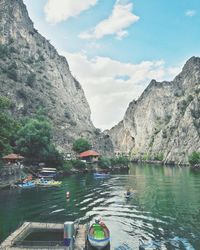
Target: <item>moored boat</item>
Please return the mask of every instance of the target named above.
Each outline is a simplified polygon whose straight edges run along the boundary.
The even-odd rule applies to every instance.
[[[93,174],[95,178],[105,178],[110,177],[110,173],[95,173]]]
[[[62,183],[61,181],[47,180],[43,178],[40,179],[35,181],[35,184],[39,186],[48,187],[56,187],[61,185]]]
[[[110,234],[109,230],[105,224],[101,221],[97,221],[91,225],[88,230],[87,237],[88,240],[91,246],[97,249],[102,249],[108,245],[110,244]]]
[[[23,183],[17,185],[21,188],[31,188],[35,187],[35,183],[31,181],[30,181]]]

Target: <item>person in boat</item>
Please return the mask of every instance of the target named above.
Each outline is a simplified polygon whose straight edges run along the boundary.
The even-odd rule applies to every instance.
[[[131,195],[131,191],[130,188],[127,188],[127,190],[126,195],[129,196]]]
[[[95,219],[95,223],[101,225],[103,228],[105,225],[105,224],[101,218],[97,218],[99,219]]]

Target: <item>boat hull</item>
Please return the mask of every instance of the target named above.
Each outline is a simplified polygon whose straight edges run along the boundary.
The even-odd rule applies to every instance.
[[[108,238],[101,240],[94,239],[93,237],[89,236],[88,235],[88,240],[91,246],[95,247],[95,248],[100,250],[101,249],[102,249],[108,245],[110,241],[110,238]]]
[[[19,186],[19,187],[24,189],[33,188],[35,187],[35,183],[25,183],[17,185]]]

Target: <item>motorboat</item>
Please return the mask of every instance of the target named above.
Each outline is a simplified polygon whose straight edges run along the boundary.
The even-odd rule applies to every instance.
[[[105,224],[101,221],[95,221],[95,223],[91,223],[93,224],[89,227],[87,234],[87,239],[91,246],[97,249],[102,249],[110,244],[110,234],[109,230]]]

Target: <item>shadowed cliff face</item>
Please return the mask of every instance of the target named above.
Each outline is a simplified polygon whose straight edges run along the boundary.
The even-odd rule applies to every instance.
[[[0,0],[0,72],[1,76],[0,81],[0,94],[6,96],[12,100],[14,104],[12,110],[12,114],[17,117],[28,116],[34,115],[39,108],[43,108],[55,127],[54,140],[59,149],[67,152],[70,148],[75,138],[84,137],[91,141],[95,148],[101,152],[108,151],[112,152],[112,144],[109,138],[97,130],[92,123],[90,118],[91,112],[80,83],[72,76],[66,59],[58,54],[54,47],[34,29],[33,24],[29,17],[25,6],[21,0]]]
[[[127,153],[131,152],[133,158],[141,158],[149,160],[158,159],[163,160],[166,162],[174,162],[183,164],[188,163],[188,155],[195,151],[200,151],[200,58],[193,57],[187,61],[182,71],[172,82],[157,82],[153,79],[151,82],[138,100],[131,102],[122,121],[108,132],[112,139],[115,149]]]

